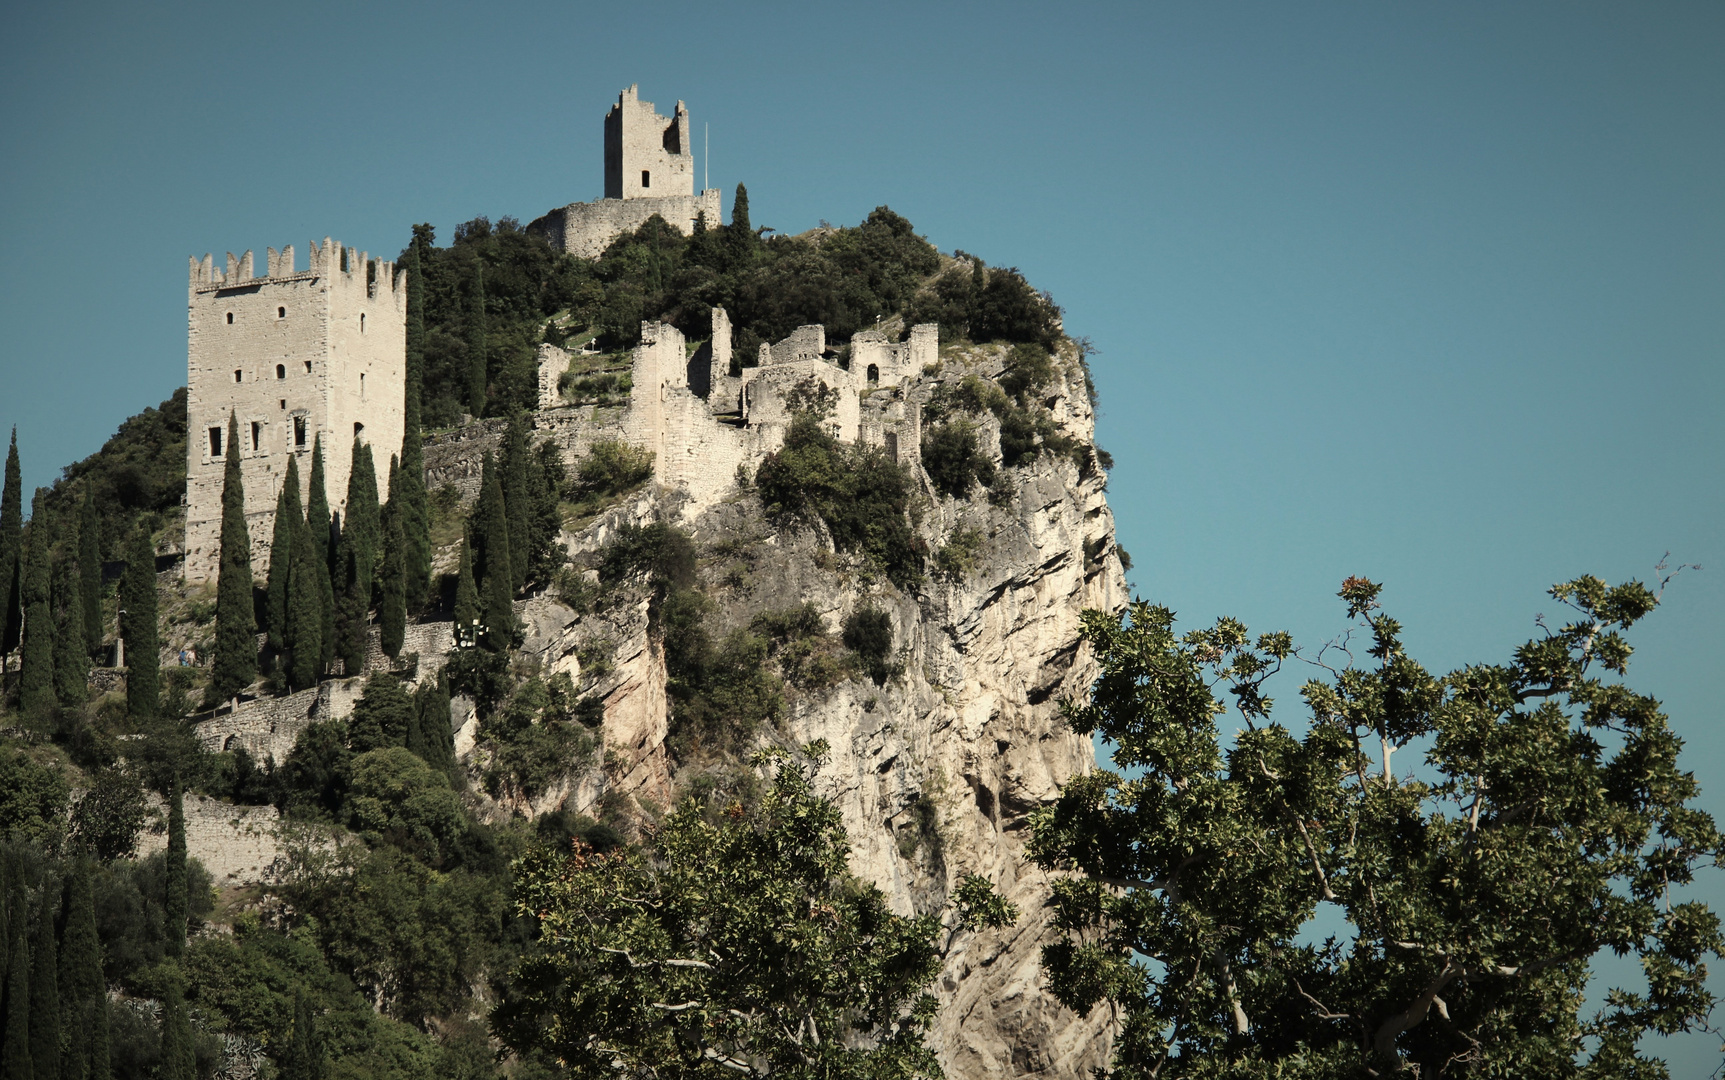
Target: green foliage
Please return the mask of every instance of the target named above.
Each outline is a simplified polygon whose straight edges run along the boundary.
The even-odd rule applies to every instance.
[[[0,1069],[6,1077],[33,1080],[32,1056],[29,1041],[29,979],[27,918],[22,910],[11,912],[8,954],[5,977],[5,1026],[0,1047]],[[20,906],[24,901],[23,889],[11,888],[8,907]]]
[[[22,556],[23,552],[22,511],[22,475],[14,425],[5,466],[4,485],[0,490],[0,656],[7,655],[15,649],[21,637],[23,613],[22,590]]]
[[[637,573],[646,572],[661,591],[689,588],[695,581],[696,551],[687,534],[665,523],[655,523],[644,526],[622,525],[602,552],[599,574],[603,584],[614,585]]]
[[[926,545],[913,529],[910,514],[911,481],[907,471],[872,447],[841,444],[808,415],[800,413],[792,422],[782,449],[766,458],[755,479],[767,512],[783,519],[823,522],[838,550],[860,554],[902,588],[921,580]]]
[[[780,756],[770,788],[753,815],[738,807],[711,822],[697,803],[687,802],[653,835],[650,849],[612,852],[537,850],[517,865],[517,907],[539,920],[539,944],[513,972],[514,993],[492,1012],[493,1029],[516,1052],[542,1051],[564,1061],[575,1076],[610,1075],[617,1061],[628,1072],[718,1078],[738,1069],[799,1076],[916,1078],[940,1075],[932,1053],[921,1043],[935,1003],[923,992],[938,970],[935,918],[891,915],[882,893],[849,877],[847,841],[837,808],[810,791],[811,769]]]
[[[985,540],[984,536],[976,529],[962,528],[954,531],[948,542],[937,551],[935,561],[938,570],[951,580],[962,580],[974,572],[979,562]]]
[[[104,635],[102,604],[102,520],[95,500],[94,485],[86,484],[80,517],[78,541],[79,594],[82,606],[82,621],[84,636],[84,648],[86,655],[94,655],[101,647]]]
[[[988,456],[979,452],[974,424],[965,419],[955,418],[949,422],[929,427],[923,440],[921,453],[922,463],[936,489],[943,494],[957,498],[968,498],[974,486],[979,483],[986,487],[994,481],[995,468]]]
[[[297,455],[290,453],[275,511],[269,568],[266,581],[269,645],[278,654],[284,652],[291,637],[289,580],[292,575],[299,531],[303,526],[304,519],[300,502]]]
[[[1700,971],[1722,946],[1717,918],[1700,902],[1674,902],[1670,894],[1725,851],[1711,817],[1689,806],[1699,787],[1677,764],[1679,745],[1656,701],[1621,684],[1629,648],[1621,633],[1654,608],[1657,598],[1638,582],[1611,588],[1591,577],[1554,587],[1553,597],[1576,610],[1575,620],[1518,648],[1512,661],[1432,676],[1403,651],[1398,622],[1376,611],[1379,585],[1350,577],[1340,594],[1370,640],[1371,666],[1333,669],[1300,690],[1313,716],[1303,738],[1271,720],[1264,683],[1294,650],[1286,633],[1251,637],[1234,619],[1176,638],[1170,611],[1137,602],[1123,619],[1088,611],[1083,631],[1103,671],[1088,701],[1068,707],[1074,731],[1105,736],[1134,780],[1100,771],[1070,781],[1056,805],[1034,812],[1030,855],[1044,869],[1077,872],[1054,882],[1053,925],[1064,933],[1042,956],[1052,993],[1080,1013],[1106,1001],[1122,1012],[1115,1064],[1132,1076],[1448,1074],[1570,1076],[1662,1075],[1664,1069],[1636,1049],[1642,1033],[1693,1030],[1714,1004]],[[1649,991],[1612,990],[1592,1017],[1581,1016],[1591,957],[1603,949],[1640,957]],[[1321,901],[1339,906],[1354,936],[1313,945],[1299,936]],[[1224,682],[1246,725],[1226,748],[1218,737],[1215,685]],[[1418,769],[1397,777],[1390,758],[1409,743],[1426,748]]]
[[[177,957],[183,953],[186,938],[189,907],[187,867],[187,848],[182,790],[179,777],[174,775],[167,793],[168,813],[168,830],[165,865],[165,889],[163,907],[163,923],[166,954]]]
[[[508,510],[497,462],[488,452],[483,459],[481,493],[470,520],[470,529],[474,550],[473,573],[478,582],[478,596],[481,607],[482,644],[494,651],[503,651],[515,644],[519,629],[512,606],[514,573],[511,564],[512,546],[509,534]]]
[[[27,752],[12,746],[0,746],[0,839],[34,841],[51,850],[56,847],[64,833],[64,817],[69,796],[68,785],[58,769],[36,762]]]
[[[827,631],[819,611],[809,602],[800,607],[759,613],[751,621],[749,631],[766,639],[770,654],[777,663],[786,681],[801,690],[818,691],[837,683],[847,676],[849,666],[841,654],[838,641]]]
[[[146,813],[144,790],[135,772],[130,769],[117,767],[100,770],[91,776],[89,789],[78,801],[70,817],[71,837],[74,848],[104,861],[131,857],[135,851],[138,836],[144,824]]]
[[[81,598],[82,578],[78,560],[79,542],[78,517],[72,517],[63,525],[60,558],[55,565],[52,601],[55,620],[54,659],[54,687],[57,701],[64,709],[77,709],[88,701],[88,677],[91,664],[87,644],[84,605]]]
[[[254,588],[250,559],[250,539],[246,519],[238,425],[235,413],[230,412],[227,436],[222,502],[223,506],[217,588],[216,638],[207,703],[214,704],[233,697],[253,682],[257,672],[257,654],[252,593]]]
[[[127,712],[135,725],[151,722],[158,714],[160,693],[159,638],[157,604],[157,585],[153,545],[147,530],[140,528],[133,532],[128,549],[126,569],[121,588],[122,629],[126,648],[127,672]]]
[[[436,866],[444,862],[465,830],[466,821],[458,795],[449,787],[448,778],[403,747],[387,747],[356,754],[351,762],[344,811],[348,827],[359,833],[379,838]]]
[[[113,554],[122,551],[129,535],[137,525],[175,511],[185,492],[187,427],[186,390],[183,386],[158,406],[128,418],[96,453],[67,466],[46,497],[45,506],[51,518],[62,520],[78,514],[88,491],[99,511],[98,551]]]
[[[361,696],[347,720],[347,743],[356,754],[381,748],[406,746],[416,714],[415,704],[396,676],[385,671],[369,676]]]
[[[857,609],[846,620],[843,632],[843,641],[846,647],[856,653],[877,685],[883,683],[895,671],[889,662],[893,647],[894,633],[891,617],[887,612],[866,606]]]
[[[998,929],[1014,925],[1019,917],[1018,907],[996,892],[991,882],[977,874],[967,873],[961,879],[954,895],[959,924],[962,928],[972,930],[987,928]]]
[[[380,645],[384,653],[393,660],[398,656],[404,641],[407,617],[405,532],[403,526],[405,497],[400,466],[393,456],[390,465],[390,499],[383,512],[383,549],[381,559],[381,583],[379,607]]]
[[[65,1075],[68,1080],[107,1080],[110,1074],[107,988],[101,965],[101,943],[96,928],[91,866],[82,859],[73,865],[66,880],[64,905],[65,921],[59,957],[58,985],[63,1019],[63,1030],[68,1033]]]
[[[538,797],[560,778],[591,765],[597,756],[598,743],[577,719],[578,695],[568,674],[559,674],[548,680],[529,678],[517,689],[505,706],[487,718],[479,732],[479,743],[489,757],[483,780],[487,792],[495,798],[526,801]]]
[[[291,559],[291,570],[287,578],[287,623],[284,640],[290,654],[287,671],[289,691],[315,686],[324,667],[324,635],[328,612],[326,606],[330,586],[327,567],[320,557],[307,524],[300,520],[292,531],[292,544],[285,556]]]
[[[597,504],[609,498],[628,493],[649,481],[653,474],[654,453],[624,442],[609,440],[596,441],[578,466],[572,494],[582,504]]]

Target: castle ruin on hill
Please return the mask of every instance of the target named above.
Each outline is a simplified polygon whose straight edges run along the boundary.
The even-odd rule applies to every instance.
[[[623,91],[604,119],[604,198],[591,202],[577,202],[553,210],[529,224],[528,231],[544,237],[555,248],[583,258],[597,258],[617,236],[636,230],[655,214],[689,236],[699,215],[712,227],[721,223],[720,197],[717,189],[705,189],[696,196],[693,183],[695,169],[689,115],[680,99],[671,118],[658,115],[652,102],[639,100],[635,84]]]
[[[214,579],[219,560],[224,472],[229,455],[240,454],[254,574],[267,574],[275,506],[289,454],[298,455],[302,500],[309,488],[310,455],[321,437],[330,505],[343,511],[356,438],[378,448],[379,499],[386,497],[388,455],[399,452],[404,428],[406,295],[405,271],[327,239],[311,245],[309,269],[297,271],[294,248],[268,249],[266,275],[255,278],[253,252],[228,256],[225,271],[215,269],[210,255],[191,259],[188,292],[188,419],[185,574],[191,582]],[[238,420],[239,446],[228,445],[230,413]]]

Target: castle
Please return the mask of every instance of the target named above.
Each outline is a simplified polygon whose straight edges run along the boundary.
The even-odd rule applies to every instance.
[[[687,236],[692,233],[697,217],[703,214],[708,225],[717,226],[721,220],[719,191],[707,188],[697,196],[693,189],[694,168],[688,111],[680,99],[670,119],[657,114],[652,102],[639,100],[635,84],[623,91],[604,119],[604,198],[598,201],[571,203],[532,221],[527,230],[542,236],[555,248],[583,258],[597,258],[617,236],[634,231],[656,213]]]
[[[311,246],[309,269],[296,271],[294,248],[268,249],[265,277],[254,277],[253,253],[227,257],[225,272],[214,268],[210,255],[190,260],[188,296],[188,420],[185,573],[190,582],[214,579],[219,561],[224,471],[229,455],[240,455],[254,575],[267,573],[274,511],[289,453],[298,455],[302,502],[309,489],[310,454],[321,436],[329,500],[338,512],[344,509],[356,437],[376,447],[380,501],[386,496],[388,455],[399,452],[404,428],[406,300],[405,271],[327,239]],[[239,445],[228,445],[230,413],[238,419]]]

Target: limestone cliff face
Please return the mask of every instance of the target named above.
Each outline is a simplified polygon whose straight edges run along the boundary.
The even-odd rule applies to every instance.
[[[1126,588],[1100,470],[1047,453],[1011,473],[1010,493],[942,500],[926,484],[920,529],[934,551],[965,529],[983,538],[973,570],[960,577],[934,575],[911,592],[869,578],[855,561],[837,554],[819,529],[776,528],[745,490],[704,508],[663,489],[645,493],[564,539],[573,556],[595,553],[621,523],[669,519],[689,531],[704,552],[726,553],[703,560],[703,588],[716,603],[714,635],[748,623],[755,614],[813,603],[833,632],[864,602],[891,614],[901,674],[880,685],[861,677],[814,694],[788,689],[785,718],[773,738],[831,744],[819,779],[846,815],[854,872],[884,889],[899,912],[940,912],[962,874],[980,873],[1020,907],[1022,919],[1008,931],[953,935],[935,991],[941,1002],[933,1040],[950,1077],[1083,1076],[1109,1059],[1105,1016],[1076,1017],[1042,993],[1039,961],[1047,880],[1023,860],[1029,811],[1054,799],[1065,779],[1094,765],[1091,742],[1070,732],[1058,716],[1061,698],[1083,694],[1094,674],[1093,660],[1078,638],[1080,613],[1088,607],[1114,611],[1126,601]],[[591,685],[605,703],[603,775],[575,779],[519,810],[590,809],[607,789],[664,804],[676,791],[682,766],[667,749],[665,658],[650,632],[644,599],[580,618],[553,599],[525,604],[530,630],[527,649],[551,669],[579,674],[579,657],[603,642],[610,670]],[[1076,363],[1042,397],[1062,433],[1090,445],[1093,417]],[[982,349],[949,358],[907,390],[920,401],[967,374],[998,375],[1001,351]],[[985,447],[998,455],[998,427],[983,426]]]

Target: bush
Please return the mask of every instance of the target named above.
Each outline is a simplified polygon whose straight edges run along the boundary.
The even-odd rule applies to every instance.
[[[955,531],[950,540],[936,554],[936,566],[942,574],[954,580],[962,579],[969,576],[977,566],[984,541],[983,535],[975,529],[960,529]]]
[[[968,498],[975,485],[979,483],[986,487],[994,481],[996,471],[992,461],[978,450],[975,426],[966,420],[955,419],[947,423],[929,428],[922,442],[921,455],[923,466],[935,488],[943,494],[957,498]]]
[[[800,415],[793,419],[783,448],[763,462],[756,479],[765,508],[776,517],[824,522],[838,550],[863,554],[896,584],[906,588],[921,580],[925,545],[913,530],[910,515],[910,495],[913,490],[908,471],[874,448],[841,445],[810,416]]]
[[[29,754],[12,747],[0,747],[0,838],[33,841],[52,851],[57,847],[65,831],[64,817],[69,795],[68,785],[58,769],[34,761]]]
[[[466,821],[459,797],[449,788],[447,778],[403,747],[386,747],[357,755],[351,762],[348,797],[345,804],[345,823],[355,831],[377,836],[434,864],[442,863],[465,828]]]
[[[846,621],[843,633],[843,643],[861,658],[866,670],[879,686],[893,673],[887,659],[892,652],[894,635],[891,618],[886,612],[870,607],[863,607],[853,612]]]
[[[696,555],[694,546],[686,534],[662,522],[644,526],[624,525],[602,552],[599,574],[603,584],[614,585],[635,573],[648,572],[661,589],[680,588],[690,586],[695,579]]]
[[[495,797],[531,799],[545,792],[556,780],[592,763],[598,744],[579,721],[582,704],[568,675],[561,673],[548,680],[529,678],[511,697],[507,705],[480,727],[480,739],[492,755],[483,780],[487,793]]]
[[[777,661],[786,681],[799,689],[811,691],[825,689],[845,677],[845,665],[839,654],[838,643],[826,629],[819,612],[812,604],[805,603],[802,607],[757,614],[751,622],[749,630],[767,639],[770,655]]]

